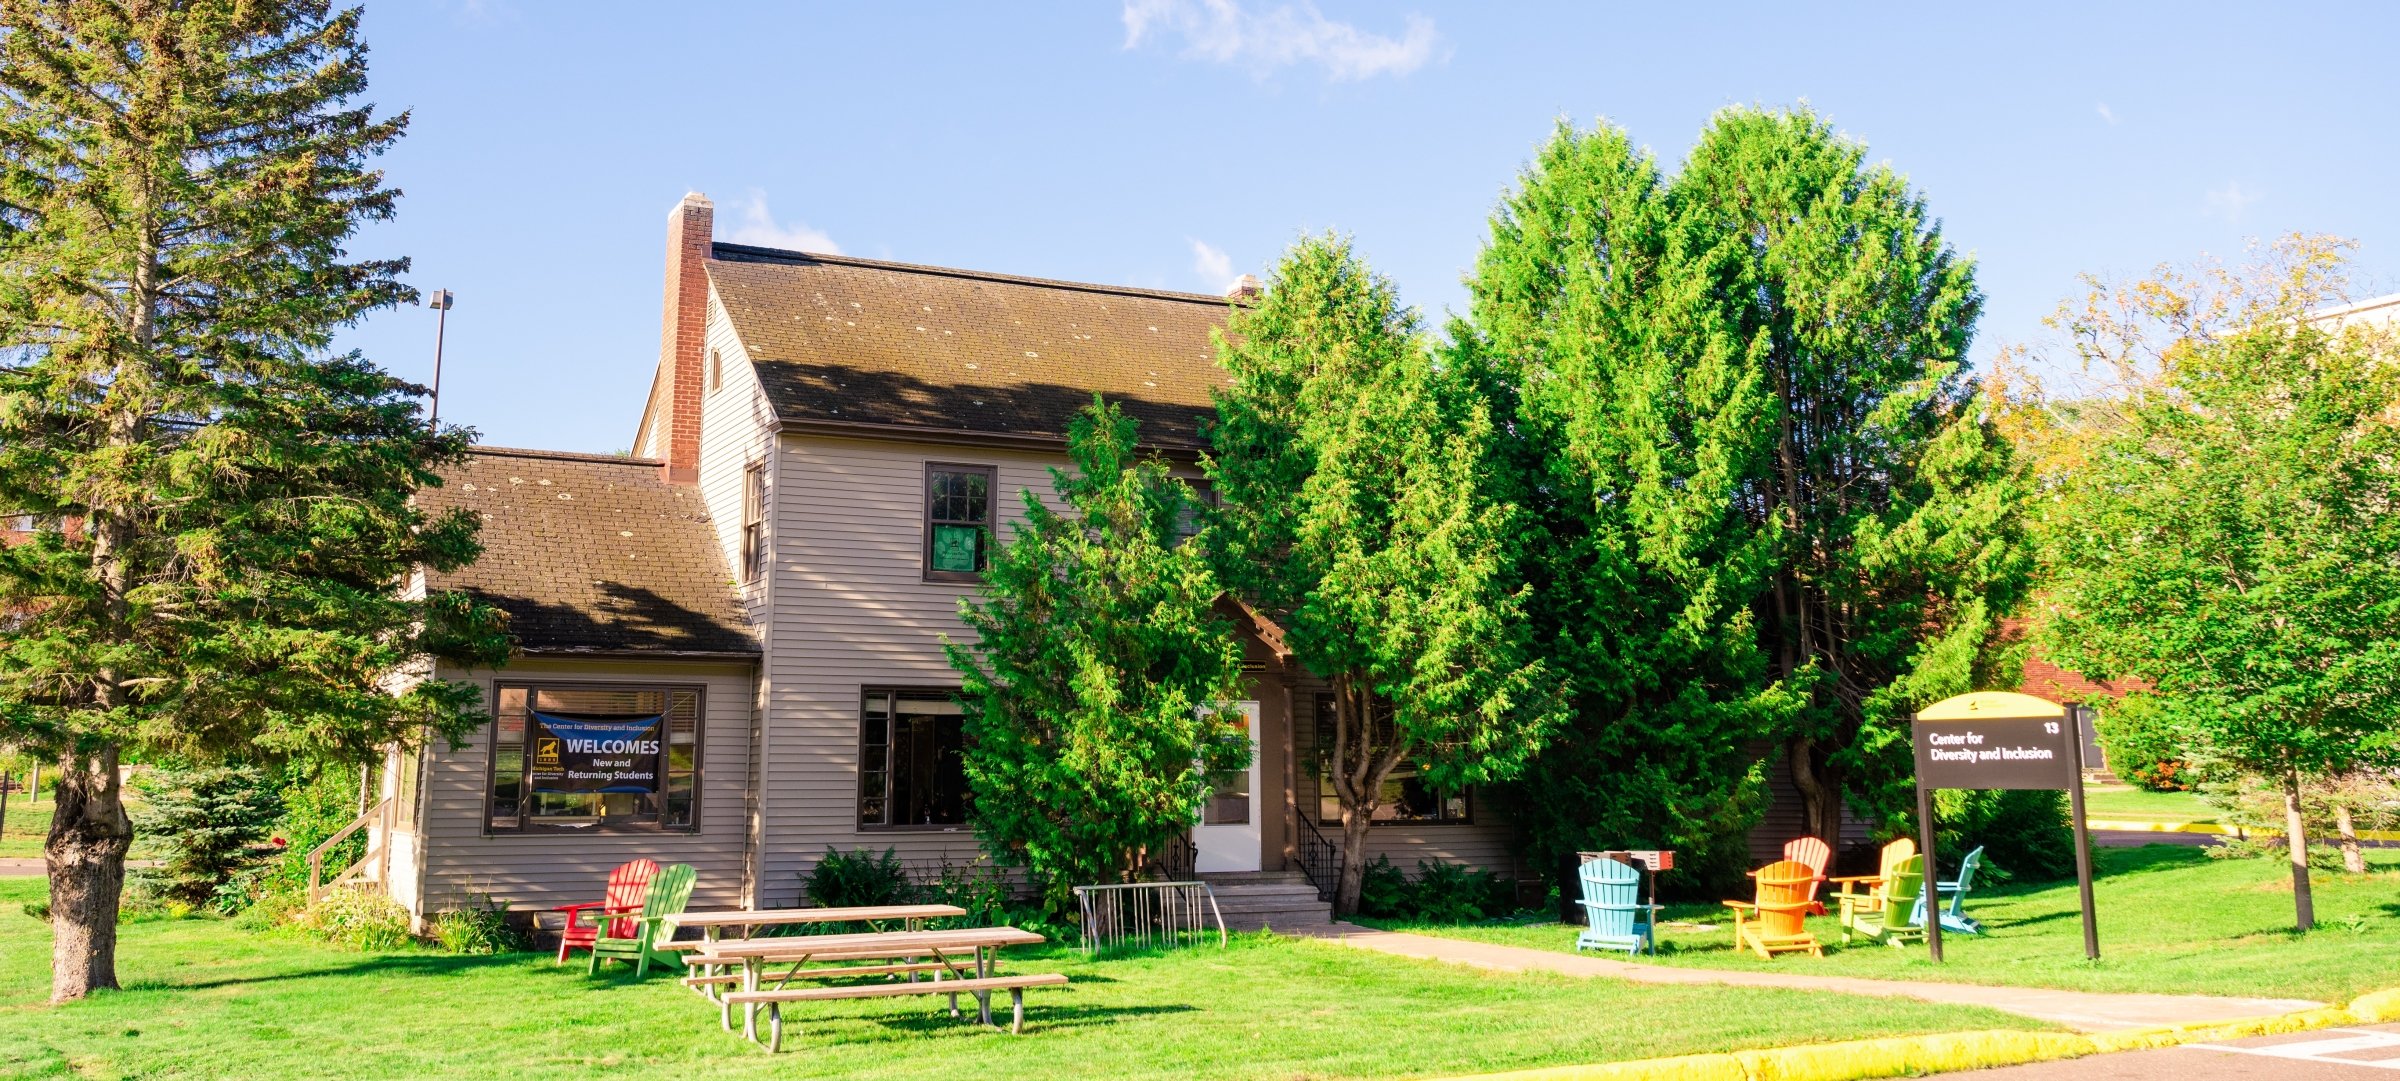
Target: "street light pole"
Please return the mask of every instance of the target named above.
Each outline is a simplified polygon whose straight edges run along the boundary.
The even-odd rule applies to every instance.
[[[446,330],[446,315],[454,303],[454,294],[444,288],[432,291],[428,299],[428,306],[437,310],[437,333],[436,352],[433,374],[429,425],[438,429],[438,417],[443,347]]]

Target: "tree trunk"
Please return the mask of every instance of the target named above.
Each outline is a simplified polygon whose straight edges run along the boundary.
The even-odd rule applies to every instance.
[[[2354,874],[2363,874],[2366,870],[2362,849],[2350,808],[2343,800],[2333,804],[2344,867],[2347,872]]]
[[[96,990],[119,987],[114,962],[119,904],[132,828],[123,804],[116,749],[112,744],[89,756],[68,756],[61,761],[55,784],[54,817],[46,843],[53,936],[53,1003],[79,999]]]
[[[2297,930],[2308,931],[2314,927],[2313,907],[2308,862],[2308,847],[2301,801],[2300,776],[2296,767],[2287,767],[2284,778],[2284,792],[2287,850],[2290,862],[2295,902],[2295,917]]]
[[[1366,842],[1372,822],[1373,807],[1358,808],[1345,805],[1342,810],[1342,827],[1343,843],[1334,910],[1340,916],[1354,915],[1358,912],[1366,858]]]
[[[1821,838],[1838,851],[1841,846],[1842,791],[1838,773],[1814,760],[1815,742],[1811,737],[1801,736],[1792,738],[1787,745],[1788,772],[1801,801],[1802,828],[1807,835]]]

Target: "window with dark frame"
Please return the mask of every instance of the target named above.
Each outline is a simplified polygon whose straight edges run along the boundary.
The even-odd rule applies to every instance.
[[[860,716],[860,752],[858,821],[861,827],[920,828],[953,828],[964,825],[970,803],[963,768],[963,710],[950,690],[863,689]]]
[[[993,467],[929,463],[926,472],[926,506],[924,526],[924,578],[929,581],[977,581],[987,564],[991,537],[991,502],[997,474]]]
[[[758,582],[768,566],[764,519],[766,473],[764,462],[750,464],[745,471],[743,494],[743,513],[740,557],[744,582]]]
[[[1173,543],[1178,546],[1196,536],[1205,526],[1207,513],[1218,505],[1216,494],[1211,483],[1205,479],[1185,479],[1191,491],[1191,499],[1181,510],[1174,525]]]
[[[1470,792],[1438,790],[1427,784],[1413,762],[1403,762],[1386,778],[1372,825],[1472,824]],[[1334,741],[1335,705],[1331,694],[1316,695],[1314,766],[1319,794],[1319,820],[1322,825],[1338,825],[1341,813],[1340,801],[1330,775],[1330,757]]]
[[[502,684],[496,688],[487,797],[487,833],[642,830],[694,831],[704,691],[692,686],[625,684]]]

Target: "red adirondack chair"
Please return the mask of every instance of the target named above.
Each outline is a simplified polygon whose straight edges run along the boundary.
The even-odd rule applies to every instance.
[[[1813,836],[1805,836],[1789,842],[1783,848],[1783,860],[1802,863],[1810,867],[1816,875],[1819,893],[1823,891],[1831,855],[1830,845],[1824,840]],[[1812,915],[1824,915],[1828,914],[1822,899],[1813,902]]]
[[[558,907],[554,910],[566,914],[556,961],[566,963],[572,949],[590,950],[600,935],[603,917],[639,913],[642,909],[650,882],[660,868],[655,861],[643,858],[618,866],[608,876],[605,900]],[[609,937],[632,937],[633,921],[629,919],[607,920]],[[587,911],[591,922],[585,922]]]

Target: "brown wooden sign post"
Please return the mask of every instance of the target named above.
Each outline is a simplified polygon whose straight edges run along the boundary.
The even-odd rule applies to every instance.
[[[1913,726],[1920,846],[1925,862],[1926,935],[1931,959],[1943,960],[1935,851],[1932,792],[1940,788],[2062,790],[2069,792],[2086,956],[2098,959],[2091,866],[2082,781],[2082,710],[2014,692],[1979,692],[1949,698],[1917,712]]]

